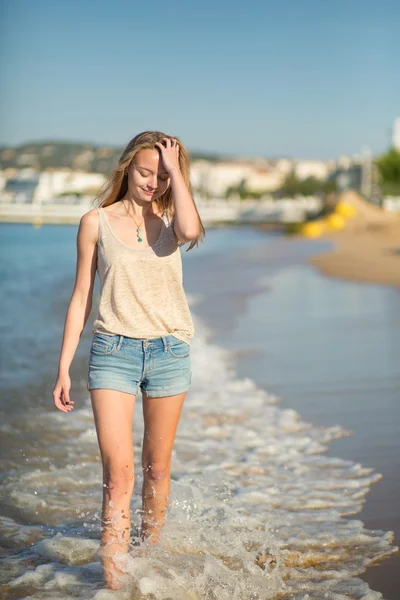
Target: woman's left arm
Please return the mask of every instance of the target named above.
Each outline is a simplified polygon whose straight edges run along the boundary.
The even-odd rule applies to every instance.
[[[170,138],[163,138],[166,142],[166,146],[159,142],[156,143],[161,152],[164,165],[170,176],[170,183],[175,207],[174,226],[174,230],[178,239],[184,243],[196,238],[199,234],[199,222],[198,215],[193,200],[184,180],[179,165],[179,144],[173,145]]]
[[[170,171],[171,184],[173,196],[175,203],[174,229],[177,236],[182,242],[187,242],[195,238],[199,235],[199,229],[198,216],[191,196],[188,190],[179,167]]]

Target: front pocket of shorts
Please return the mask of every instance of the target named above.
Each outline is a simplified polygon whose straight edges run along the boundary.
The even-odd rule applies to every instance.
[[[182,341],[181,342],[168,347],[168,350],[171,355],[175,358],[187,358],[190,354],[190,346],[186,342]]]
[[[117,346],[117,342],[114,337],[107,339],[106,336],[96,335],[92,342],[91,351],[96,354],[100,354],[105,355],[113,353]]]

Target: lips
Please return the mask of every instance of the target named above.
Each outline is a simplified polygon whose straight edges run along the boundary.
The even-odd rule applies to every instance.
[[[153,195],[154,193],[154,191],[151,191],[143,190],[146,194]]]

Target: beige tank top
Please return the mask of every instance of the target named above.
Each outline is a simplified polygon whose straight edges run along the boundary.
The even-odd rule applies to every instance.
[[[165,212],[162,218],[161,232],[156,243],[149,247],[142,249],[128,245],[120,240],[112,229],[106,213],[103,208],[98,208],[99,218],[99,235],[97,247],[97,270],[100,281],[100,298],[98,314],[93,324],[92,333],[119,334],[130,337],[145,339],[153,338],[171,334],[189,344],[194,334],[194,326],[183,286],[182,261],[179,247],[174,233],[172,221]]]

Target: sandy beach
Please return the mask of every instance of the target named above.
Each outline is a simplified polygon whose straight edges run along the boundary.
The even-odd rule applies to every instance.
[[[400,215],[385,212],[378,207],[366,202],[356,192],[346,192],[341,196],[343,201],[354,206],[356,213],[347,223],[344,229],[337,232],[326,234],[321,239],[330,240],[335,243],[334,249],[315,256],[309,262],[315,266],[324,274],[349,280],[395,286],[400,287]]]

